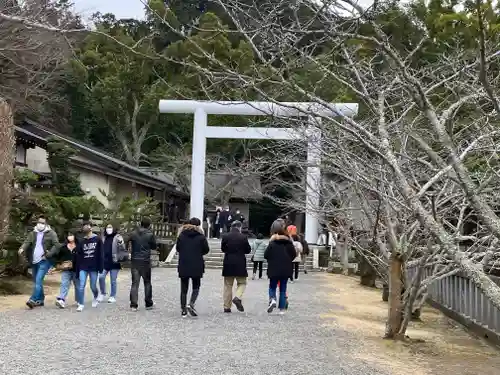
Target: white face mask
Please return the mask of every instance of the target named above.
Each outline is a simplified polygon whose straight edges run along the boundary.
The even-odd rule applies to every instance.
[[[113,233],[113,228],[106,228],[106,232],[109,236],[110,235]]]
[[[39,231],[44,231],[46,227],[46,224],[41,223],[37,223],[36,228]]]

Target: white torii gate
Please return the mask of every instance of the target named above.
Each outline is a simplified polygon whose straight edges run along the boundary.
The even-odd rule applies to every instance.
[[[310,117],[311,126],[306,133],[308,145],[307,159],[308,163],[306,191],[306,224],[305,235],[307,243],[315,243],[317,239],[319,226],[316,212],[320,201],[319,192],[321,173],[319,166],[321,159],[320,149],[321,135],[319,129],[315,129],[312,120],[317,121],[321,120],[311,119],[311,115],[322,116],[356,116],[358,109],[358,104],[349,103],[343,104],[331,104],[327,107],[316,103],[304,103],[284,102],[278,103],[265,102],[207,101],[185,100],[160,100],[159,107],[160,113],[194,114],[194,123],[191,180],[190,201],[190,217],[203,218],[206,159],[206,138],[233,139],[256,139],[283,140],[304,139],[304,133],[292,128],[221,127],[207,126],[207,115],[224,115],[294,117]]]

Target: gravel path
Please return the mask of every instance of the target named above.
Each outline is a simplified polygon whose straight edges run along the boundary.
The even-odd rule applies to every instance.
[[[305,374],[320,375],[377,375],[381,373],[350,357],[349,352],[359,350],[354,339],[347,333],[332,327],[319,317],[321,313],[337,307],[325,300],[326,289],[322,287],[322,276],[317,274],[301,275],[299,281],[290,286],[290,311],[284,316],[266,314],[267,280],[249,281],[244,300],[246,313],[237,313],[235,308],[231,315],[222,313],[222,279],[218,270],[208,270],[203,282],[197,307],[200,317],[182,319],[178,305],[179,284],[175,269],[153,269],[153,292],[156,308],[146,312],[143,307],[136,313],[128,310],[129,275],[125,274],[119,288],[118,304],[114,305],[103,304],[94,310],[88,305],[83,313],[77,313],[74,307],[60,311],[51,303],[46,307],[31,311],[21,310],[0,313],[0,374],[42,374],[46,375],[67,374],[128,374],[247,375],[301,375]]]

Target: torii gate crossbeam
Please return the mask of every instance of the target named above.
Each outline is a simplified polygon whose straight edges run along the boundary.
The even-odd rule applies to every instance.
[[[254,116],[260,115],[282,117],[307,117],[312,118],[316,116],[353,116],[357,114],[359,104],[331,104],[326,106],[315,103],[302,103],[284,102],[280,103],[260,102],[223,102],[184,100],[161,100],[159,104],[160,113],[194,113],[194,123],[190,199],[190,216],[202,219],[204,210],[204,198],[206,159],[206,138],[288,140],[299,139],[304,140],[304,134],[292,128],[260,128],[238,127],[207,127],[207,115],[231,115]],[[321,178],[321,172],[319,167],[321,160],[320,146],[321,136],[319,129],[307,132],[308,136],[306,140],[308,144],[307,158],[308,162],[306,192],[306,242],[311,243],[316,242],[319,228],[317,215],[320,198],[319,193]]]

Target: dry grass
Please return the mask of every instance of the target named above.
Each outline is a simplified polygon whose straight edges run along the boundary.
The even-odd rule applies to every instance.
[[[23,277],[15,277],[17,278],[0,279],[0,312],[16,309],[22,309],[27,308],[25,304],[32,292],[33,284],[31,280]],[[54,303],[60,289],[60,272],[56,272],[47,275],[44,282],[44,291],[46,298],[46,304]],[[74,300],[74,288],[71,286],[68,299],[71,304]],[[121,272],[118,277],[118,282],[119,282],[126,277],[124,272]],[[86,295],[89,296],[90,290],[89,284],[87,282],[87,288]]]
[[[15,309],[24,308],[26,307],[25,303],[30,296],[32,291],[33,285],[32,281],[24,277],[14,277],[12,278],[8,278],[0,279],[0,312]],[[59,291],[60,281],[60,273],[54,273],[46,276],[44,284],[44,292],[49,301],[55,298]],[[73,298],[73,293],[70,291],[70,299]]]
[[[387,304],[381,301],[381,291],[360,286],[358,278],[327,274],[325,278],[326,285],[332,289],[328,297],[334,303],[342,306],[343,310],[333,310],[321,317],[334,320],[335,324],[359,337],[360,346],[357,357],[395,375],[425,375],[442,374],[445,370],[456,375],[500,375],[500,351],[483,340],[475,337],[461,326],[447,318],[437,310],[427,307],[422,312],[422,322],[412,322],[407,333],[415,342],[407,343],[382,340],[385,327],[385,319],[387,315]]]

